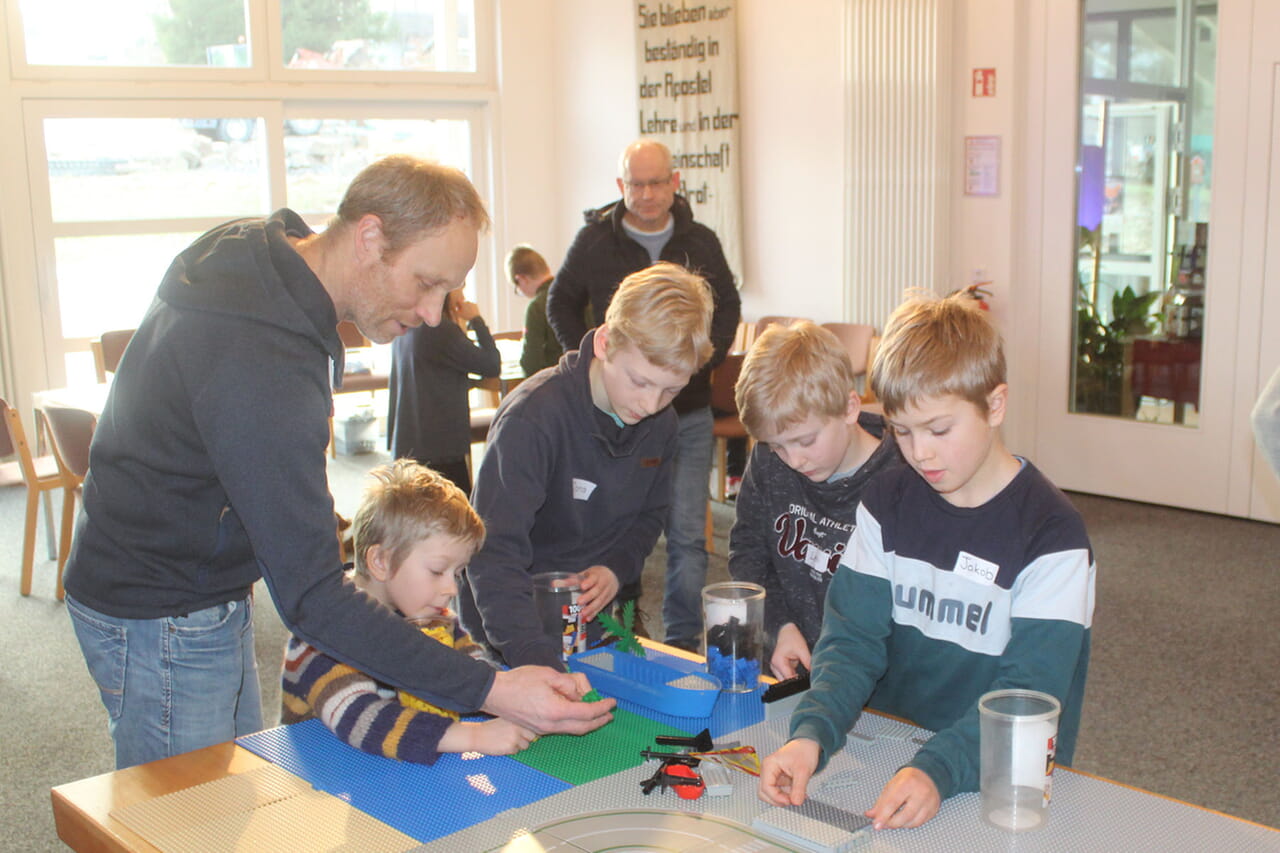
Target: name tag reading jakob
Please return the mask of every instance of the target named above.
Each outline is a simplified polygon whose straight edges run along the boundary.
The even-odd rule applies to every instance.
[[[999,569],[999,565],[962,551],[958,555],[956,563],[953,569],[954,574],[981,585],[994,585]]]

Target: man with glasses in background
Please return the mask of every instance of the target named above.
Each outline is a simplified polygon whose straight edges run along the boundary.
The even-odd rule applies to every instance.
[[[695,221],[688,201],[678,193],[680,178],[666,145],[643,137],[627,146],[620,157],[617,184],[623,198],[585,213],[586,223],[575,238],[549,291],[546,313],[563,348],[576,349],[587,330],[583,311],[590,302],[595,326],[601,324],[618,284],[628,275],[659,261],[671,261],[706,278],[716,300],[711,332],[714,353],[709,363],[696,373],[672,404],[679,417],[679,435],[671,504],[665,526],[668,559],[663,609],[666,642],[689,650],[699,647],[702,627],[700,596],[707,572],[705,517],[714,440],[712,433],[713,416],[709,406],[711,370],[722,361],[732,343],[740,317],[740,300],[719,240],[711,229]],[[639,598],[639,586],[621,591],[619,601]]]

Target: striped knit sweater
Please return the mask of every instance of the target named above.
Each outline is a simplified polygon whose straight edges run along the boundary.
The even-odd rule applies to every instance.
[[[432,764],[438,757],[439,741],[456,718],[418,710],[401,703],[396,690],[337,660],[295,637],[289,637],[282,673],[282,703],[281,722],[285,725],[317,717],[336,735],[350,745],[366,752],[409,762]],[[464,651],[476,645],[460,630],[455,640],[456,647]]]

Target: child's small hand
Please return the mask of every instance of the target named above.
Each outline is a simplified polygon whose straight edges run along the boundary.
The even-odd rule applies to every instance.
[[[935,815],[940,807],[941,799],[936,785],[926,773],[914,767],[904,767],[887,783],[873,807],[865,812],[865,816],[872,819],[875,830],[887,828],[916,827],[922,825]]]
[[[796,738],[765,758],[762,764],[758,786],[758,797],[765,802],[778,806],[799,805],[805,801],[807,783],[817,766],[820,756],[820,748],[817,742],[806,738]]]
[[[613,600],[619,590],[619,582],[615,574],[608,567],[601,565],[593,565],[579,574],[581,593],[579,603],[582,620],[588,622],[595,618],[598,613]]]
[[[495,718],[481,723],[462,724],[472,727],[470,739],[472,743],[471,750],[488,755],[509,755],[525,750],[536,737],[536,734],[510,721],[500,718]]]
[[[780,628],[777,635],[774,652],[770,660],[770,667],[775,677],[782,679],[793,678],[797,673],[796,668],[797,664],[803,664],[807,669],[811,669],[811,653],[806,641],[795,623],[787,623]]]

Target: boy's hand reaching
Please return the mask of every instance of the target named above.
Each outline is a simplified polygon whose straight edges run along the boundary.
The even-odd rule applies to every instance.
[[[887,783],[873,807],[865,812],[865,816],[871,819],[876,830],[888,828],[917,827],[931,819],[939,810],[941,799],[935,784],[927,774],[915,767],[904,767]]]
[[[818,764],[820,753],[818,742],[805,738],[798,738],[788,742],[778,750],[766,757],[762,764],[758,787],[758,797],[765,802],[779,806],[799,805],[805,801],[807,784]]]
[[[501,717],[475,724],[471,739],[472,745],[470,750],[488,755],[510,755],[524,750],[537,737],[535,733]]]
[[[578,601],[583,622],[590,622],[606,606],[611,603],[617,594],[619,587],[619,582],[615,574],[608,567],[601,565],[594,565],[579,573],[581,593]]]
[[[811,669],[811,653],[806,641],[795,623],[788,623],[779,628],[773,654],[770,660],[770,667],[775,677],[782,679],[793,678],[797,673],[796,664],[803,664],[807,669]]]

